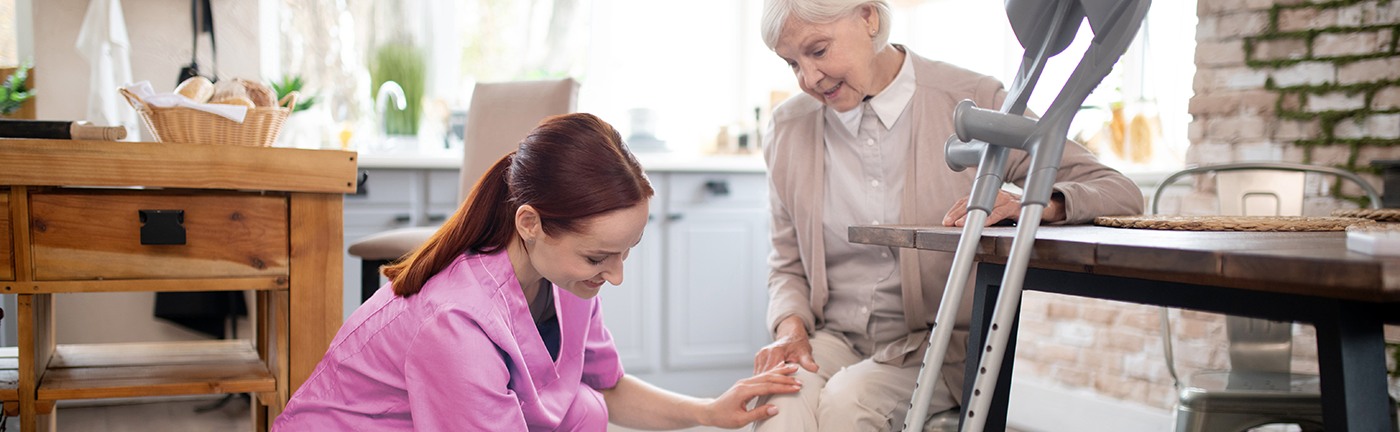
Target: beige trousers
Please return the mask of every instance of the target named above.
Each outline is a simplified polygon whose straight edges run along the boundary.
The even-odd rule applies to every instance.
[[[755,423],[754,432],[801,431],[902,431],[920,366],[916,365],[904,368],[874,362],[862,355],[841,337],[829,331],[820,330],[814,332],[810,341],[818,371],[814,373],[800,367],[794,375],[803,382],[800,392],[759,398],[758,406],[771,403],[779,408],[779,414],[769,419]],[[957,406],[947,386],[940,380],[934,392],[928,412],[930,416]]]

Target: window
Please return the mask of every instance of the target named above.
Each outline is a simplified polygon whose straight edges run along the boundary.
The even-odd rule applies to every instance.
[[[1105,163],[1126,172],[1167,171],[1181,169],[1188,144],[1187,126],[1191,120],[1187,112],[1194,74],[1195,0],[1176,2],[1154,2],[1138,36],[1115,68],[1086,100],[1070,129],[1071,136],[1095,151]],[[904,41],[920,55],[954,64],[998,78],[1009,86],[1020,63],[1023,50],[1011,29],[1000,1],[930,0],[895,11],[897,18],[894,40]],[[1082,57],[1093,34],[1085,20],[1072,44],[1048,63],[1028,105],[1035,112],[1044,112]],[[1121,105],[1122,140],[1111,139],[1114,105]],[[1154,137],[1131,141],[1135,122],[1139,132]],[[1152,145],[1145,150],[1132,148],[1139,141],[1150,141]],[[1105,134],[1097,139],[1090,139],[1101,132]]]
[[[646,0],[380,0],[368,3],[338,0],[287,0],[282,3],[282,66],[290,72],[321,76],[320,85],[338,82],[331,106],[338,118],[364,116],[372,111],[364,65],[375,47],[392,37],[411,40],[425,53],[427,71],[425,117],[444,122],[448,111],[465,109],[473,82],[568,76],[581,80],[579,110],[600,115],[626,136],[630,130],[629,110],[640,108],[654,110],[656,135],[677,152],[698,152],[711,145],[722,126],[756,130],[755,107],[764,113],[784,96],[799,91],[792,73],[762,42],[758,32],[763,0],[664,1]],[[1154,3],[1144,31],[1112,74],[1087,101],[1071,132],[1086,140],[1101,130],[1110,131],[1112,104],[1122,103],[1124,127],[1161,120],[1150,158],[1136,160],[1113,145],[1096,147],[1106,163],[1127,171],[1178,169],[1187,146],[1187,108],[1193,74],[1195,1]],[[991,75],[1009,84],[1023,52],[1008,24],[1001,1],[911,0],[895,2],[891,41],[905,44],[918,54]],[[1090,30],[1084,24],[1075,43],[1050,62],[1029,106],[1042,113],[1084,52]],[[332,56],[321,51],[353,46],[352,53]],[[339,38],[339,43],[311,43],[317,37]],[[305,26],[309,17],[320,26]]]

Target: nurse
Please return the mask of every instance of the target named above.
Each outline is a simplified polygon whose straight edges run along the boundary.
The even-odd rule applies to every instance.
[[[615,129],[591,114],[572,114],[548,118],[484,175],[462,207],[419,250],[383,271],[393,280],[353,313],[341,328],[321,362],[276,420],[273,430],[474,431],[605,431],[608,422],[640,429],[675,429],[701,425],[735,428],[778,414],[773,404],[746,409],[749,400],[762,395],[797,392],[800,386],[793,366],[782,366],[740,381],[717,399],[698,399],[665,391],[624,373],[613,340],[603,324],[598,294],[604,283],[621,284],[627,251],[641,240],[653,191],[642,169]]]

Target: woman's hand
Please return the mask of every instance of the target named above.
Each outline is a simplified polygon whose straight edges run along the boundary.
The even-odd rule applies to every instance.
[[[778,408],[771,404],[756,407],[750,411],[746,407],[753,398],[763,395],[798,392],[801,386],[801,381],[789,375],[797,371],[797,366],[792,364],[784,364],[758,375],[741,380],[723,394],[705,405],[699,422],[704,425],[713,426],[728,429],[735,429],[756,421],[763,420],[778,414]]]
[[[1000,189],[993,209],[986,219],[985,226],[990,226],[1007,219],[1014,220],[1018,219],[1021,205],[1020,196]],[[954,226],[961,227],[965,224],[968,211],[967,204],[970,197],[964,197],[957,201],[945,216],[942,222],[944,226]],[[1042,211],[1042,222],[1054,222],[1064,220],[1066,216],[1064,205],[1064,198],[1056,192],[1052,197],[1048,206]]]
[[[794,363],[800,365],[810,372],[816,372],[819,368],[811,356],[812,350],[806,329],[800,317],[794,315],[786,318],[780,323],[778,327],[776,340],[763,348],[756,354],[754,364],[754,376],[758,375],[764,371],[769,371],[785,363]]]

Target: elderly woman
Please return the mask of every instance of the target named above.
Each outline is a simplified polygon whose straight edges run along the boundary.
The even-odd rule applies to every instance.
[[[1000,107],[1007,93],[996,79],[916,55],[910,48],[888,43],[890,12],[886,0],[766,0],[761,32],[765,42],[790,67],[803,91],[774,109],[765,154],[770,176],[773,253],[770,258],[768,325],[775,341],[755,355],[755,374],[786,362],[802,366],[794,375],[804,383],[799,393],[768,397],[782,413],[757,425],[756,430],[872,431],[901,429],[952,260],[952,254],[853,244],[846,240],[850,225],[879,224],[962,225],[975,173],[949,171],[943,160],[943,143],[954,131],[952,110],[959,101],[969,98],[981,107]],[[1084,223],[1099,215],[1141,213],[1141,191],[1120,173],[1102,165],[1082,145],[1067,143],[1052,200],[1043,213],[1044,223]],[[963,304],[928,413],[935,413],[959,406],[963,384],[970,305]],[[988,223],[1017,218],[1019,196],[1002,192]],[[1029,160],[1024,152],[1014,152],[1005,178],[1023,185]]]

